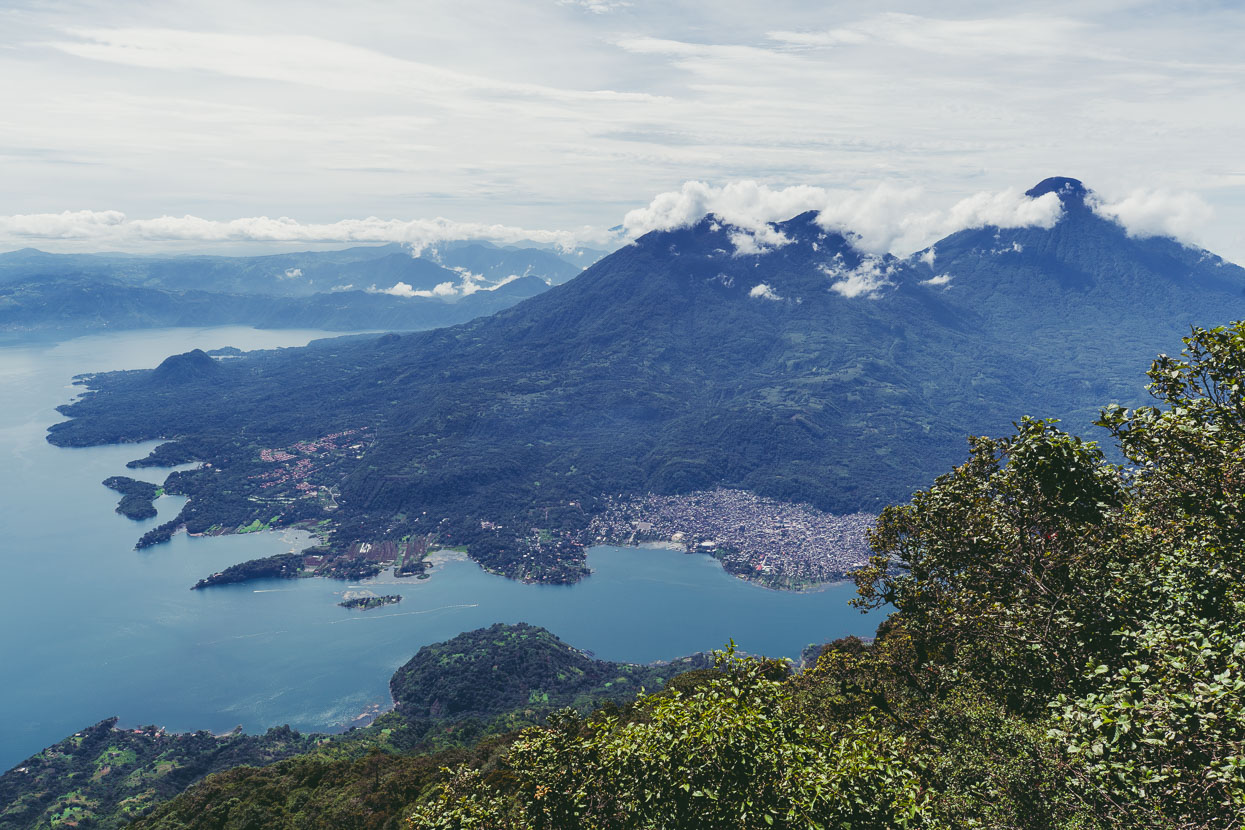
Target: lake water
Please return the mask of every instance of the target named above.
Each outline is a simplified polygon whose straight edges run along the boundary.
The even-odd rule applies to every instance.
[[[71,376],[88,371],[152,367],[169,354],[231,345],[246,349],[299,345],[326,332],[218,328],[162,330],[90,336],[58,344],[0,347],[0,554],[4,591],[0,607],[0,771],[83,727],[115,714],[125,725],[158,724],[173,730],[259,730],[286,723],[300,730],[339,728],[372,704],[388,704],[388,678],[423,645],[496,622],[537,624],[603,659],[645,662],[721,647],[731,637],[746,651],[795,657],[805,645],[849,634],[871,635],[877,621],[846,607],[853,590],[847,584],[801,595],[770,591],[732,578],[708,557],[661,549],[600,547],[588,553],[593,574],[575,586],[531,586],[487,574],[470,561],[447,561],[427,581],[381,576],[365,585],[379,593],[401,593],[403,602],[364,613],[337,607],[344,591],[361,586],[326,580],[271,581],[188,591],[199,578],[236,562],[289,551],[301,534],[267,533],[205,539],[178,535],[169,543],[136,553],[132,546],[144,530],[177,514],[181,498],[158,499],[159,518],[137,523],[113,513],[119,496],[99,483],[118,473],[160,482],[167,470],[126,471],[125,462],[145,455],[153,444],[62,450],[45,443],[45,428],[62,418],[53,409],[76,395]]]

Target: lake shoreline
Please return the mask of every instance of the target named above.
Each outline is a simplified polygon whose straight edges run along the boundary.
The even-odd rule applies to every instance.
[[[316,579],[269,580],[188,591],[197,580],[232,564],[282,554],[312,539],[288,529],[214,536],[209,541],[180,532],[166,543],[135,553],[134,536],[179,514],[185,495],[157,498],[158,517],[136,522],[114,513],[118,496],[99,482],[118,474],[162,484],[171,468],[128,469],[127,462],[161,444],[156,440],[64,450],[44,440],[57,406],[83,389],[70,383],[73,375],[155,365],[166,354],[221,347],[266,348],[299,342],[293,334],[230,329],[170,330],[91,336],[46,347],[0,348],[0,454],[12,474],[0,480],[0,498],[10,509],[0,554],[13,585],[52,586],[66,598],[58,614],[47,614],[45,592],[19,589],[0,609],[0,625],[26,634],[0,641],[0,659],[10,671],[0,691],[0,706],[23,715],[0,724],[0,766],[7,767],[113,712],[126,724],[161,723],[173,731],[226,732],[240,724],[249,735],[284,724],[305,733],[342,728],[372,705],[388,699],[387,678],[422,646],[497,622],[537,624],[601,659],[642,664],[722,647],[732,638],[748,653],[798,657],[805,645],[851,634],[869,636],[878,622],[847,609],[845,587],[809,594],[754,590],[713,563],[665,549],[586,550],[593,577],[571,585],[518,582],[489,573],[459,551],[431,545],[429,579],[379,577],[348,582],[384,594],[402,594],[402,603],[361,613],[338,607],[344,584]]]

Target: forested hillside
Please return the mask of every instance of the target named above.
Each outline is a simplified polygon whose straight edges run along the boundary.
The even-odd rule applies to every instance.
[[[272,728],[262,735],[231,734],[218,736],[206,732],[171,734],[156,726],[121,729],[113,717],[86,728],[24,761],[0,777],[0,830],[81,826],[106,828],[121,827],[207,775],[241,766],[258,766],[307,752],[315,746],[317,736],[305,736],[286,728]]]
[[[412,724],[435,726],[462,735],[465,729],[495,733],[539,720],[550,711],[566,707],[589,712],[601,700],[627,701],[643,690],[658,691],[676,674],[709,667],[713,660],[703,654],[651,665],[628,664],[597,660],[571,647],[544,629],[524,624],[513,625],[495,624],[489,628],[464,633],[446,642],[423,647],[413,659],[396,671],[389,685],[397,714]]]

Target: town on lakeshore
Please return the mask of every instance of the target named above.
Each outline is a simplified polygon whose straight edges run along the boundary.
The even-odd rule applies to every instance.
[[[742,490],[722,487],[679,495],[602,496],[588,512],[577,501],[570,504],[579,526],[563,526],[545,510],[538,527],[505,536],[501,533],[510,523],[481,518],[471,527],[450,518],[412,517],[412,524],[427,527],[422,533],[380,525],[368,539],[368,522],[352,521],[348,537],[340,531],[338,482],[345,473],[344,462],[361,457],[373,440],[364,426],[280,447],[263,447],[235,480],[250,493],[246,500],[275,517],[235,527],[213,524],[207,533],[244,533],[284,525],[291,517],[306,516],[291,523],[318,535],[325,542],[304,551],[238,565],[202,580],[198,588],[262,577],[325,576],[342,579],[362,579],[394,566],[396,576],[427,576],[427,554],[443,547],[469,554],[488,570],[530,582],[574,582],[587,572],[583,562],[585,548],[595,544],[634,544],[660,541],[687,552],[713,555],[730,574],[774,588],[800,591],[845,578],[868,560],[867,531],[877,517],[864,511],[836,516],[808,505],[783,502]],[[505,547],[510,539],[509,567],[502,568],[478,555],[480,545]]]
[[[757,496],[749,491],[721,488],[683,495],[647,495],[642,497],[609,499],[607,509],[592,521],[589,532],[598,542],[670,541],[688,552],[710,553],[720,560],[728,572],[773,587],[800,589],[843,578],[868,560],[867,531],[877,517],[861,512],[838,516],[801,504],[791,504]]]

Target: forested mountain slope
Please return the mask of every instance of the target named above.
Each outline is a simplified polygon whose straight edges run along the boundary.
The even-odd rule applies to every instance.
[[[1131,399],[1142,376],[1140,368],[1150,355],[1169,349],[1193,327],[1226,323],[1238,317],[1245,304],[1245,270],[1209,252],[1162,236],[1130,237],[1122,226],[1094,212],[1095,196],[1074,178],[1049,178],[1027,192],[1033,198],[1052,192],[1059,194],[1065,213],[1053,228],[981,228],[956,232],[909,259],[918,278],[939,282],[947,303],[976,317],[992,339],[1025,356],[1063,367],[1056,384],[1090,386],[1101,401]],[[1133,371],[1121,372],[1115,355],[1135,354]],[[1081,429],[1094,415],[1093,403],[1076,426]],[[1065,391],[1053,388],[1051,402],[1059,400]]]
[[[320,486],[334,488],[336,545],[435,531],[497,571],[537,579],[575,579],[582,559],[576,536],[606,494],[689,492],[722,485],[837,512],[873,510],[904,498],[962,457],[965,435],[1003,432],[1021,414],[1060,416],[1083,428],[1103,400],[1136,400],[1137,365],[1176,341],[1188,318],[1213,323],[1245,310],[1245,272],[1167,241],[1137,240],[1086,208],[1078,190],[1061,190],[1066,212],[1053,229],[1026,229],[1015,254],[981,252],[981,244],[1008,233],[995,229],[945,240],[936,262],[979,264],[948,281],[932,280],[924,263],[866,256],[808,214],[773,226],[789,243],[756,253],[740,253],[735,231],[709,216],[690,228],[651,233],[606,258],[570,282],[490,317],[456,327],[367,343],[327,344],[231,360],[220,375],[197,386],[161,387],[146,373],[99,374],[88,381],[94,392],[62,410],[74,419],[52,428],[50,440],[66,446],[162,437],[183,440],[220,472],[181,475],[177,487],[193,497],[182,520],[195,530],[273,514],[244,500],[260,493],[258,451],[351,429],[368,431],[361,457],[340,463]],[[282,521],[328,516],[306,497],[281,511]],[[563,532],[530,540],[532,528]]]

